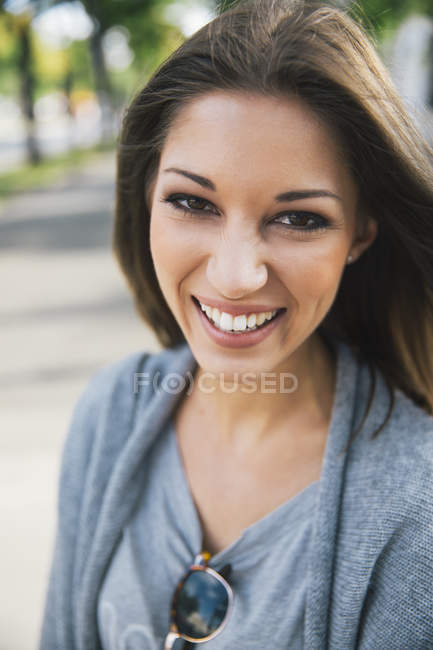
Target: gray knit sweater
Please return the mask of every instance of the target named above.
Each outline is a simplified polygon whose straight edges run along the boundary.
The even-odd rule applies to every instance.
[[[371,381],[366,365],[358,363],[351,349],[341,342],[337,344],[337,388],[333,412],[346,427],[331,426],[324,459],[314,520],[304,634],[306,650],[401,650],[433,649],[433,420],[398,390],[391,419],[377,438],[370,440],[371,434],[383,421],[389,407],[389,395],[380,373],[369,416],[348,451],[343,452],[351,430],[362,420]],[[76,405],[63,455],[59,492],[58,529],[44,617],[40,650],[98,650],[97,601],[100,586],[111,556],[143,487],[142,459],[172,411],[181,393],[163,378],[178,372],[178,379],[197,367],[187,344],[153,355],[137,353],[104,368],[94,376]]]

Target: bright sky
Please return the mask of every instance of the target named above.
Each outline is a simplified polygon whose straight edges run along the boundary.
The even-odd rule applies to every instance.
[[[214,17],[209,5],[198,0],[178,0],[167,6],[164,13],[167,20],[172,23],[180,27],[185,36],[190,36]]]

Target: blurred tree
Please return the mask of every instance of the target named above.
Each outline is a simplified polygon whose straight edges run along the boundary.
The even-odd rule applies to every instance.
[[[28,161],[34,165],[39,163],[41,159],[41,154],[36,135],[36,131],[34,107],[35,78],[33,60],[33,45],[31,29],[31,24],[33,16],[31,11],[25,8],[22,12],[15,14],[8,13],[3,15],[3,17],[9,27],[9,31],[16,37],[17,47],[15,51],[19,82],[19,95],[21,108],[26,128],[26,144]],[[4,3],[2,1],[1,9]]]
[[[239,3],[239,0],[214,0],[215,4],[216,12],[218,14],[220,14]]]
[[[0,90],[4,89],[10,94],[19,93],[22,112],[26,123],[28,160],[36,164],[42,157],[37,143],[34,104],[35,95],[61,88],[69,99],[69,106],[72,112],[73,103],[71,96],[78,85],[78,93],[81,97],[86,90],[95,87],[101,110],[103,138],[111,139],[116,125],[115,115],[133,88],[151,73],[154,68],[182,41],[183,37],[179,29],[168,23],[164,18],[164,8],[174,0],[81,0],[93,24],[94,29],[88,41],[74,41],[67,45],[56,48],[41,41],[32,29],[32,20],[56,5],[66,4],[75,0],[0,0]],[[123,25],[129,37],[128,44],[134,54],[132,64],[128,68],[108,70],[104,53],[104,38],[111,29]],[[108,42],[106,38],[105,49],[106,55]]]
[[[93,31],[89,39],[89,46],[95,87],[100,105],[102,117],[103,138],[111,138],[113,131],[113,118],[119,106],[112,80],[106,65],[104,53],[104,37],[111,28],[122,25],[128,28],[132,35],[131,43],[133,48],[148,54],[157,50],[166,35],[167,26],[156,20],[156,10],[169,3],[169,0],[81,0],[84,7],[93,22]],[[30,0],[39,10],[42,6],[46,8],[47,0]],[[72,0],[51,0],[49,4],[53,6]]]
[[[154,6],[147,11],[130,19],[126,18],[123,24],[130,33],[130,40],[129,44],[135,55],[133,66],[140,79],[149,76],[168,54],[181,44],[184,38],[179,28],[167,23],[163,16],[163,11],[168,2],[154,2]]]
[[[401,21],[411,13],[419,13],[433,17],[433,0],[357,0],[357,2],[352,2],[352,11],[365,22],[368,26],[372,26],[379,36],[384,30],[396,28]]]
[[[16,72],[17,64],[17,39],[13,33],[8,15],[4,12],[0,11],[0,93],[12,96],[17,94],[17,76]]]
[[[433,0],[328,0],[324,0],[324,4],[332,4],[340,6],[346,6],[370,28],[372,27],[378,33],[385,29],[396,27],[409,13],[417,12],[433,17]],[[217,12],[220,13],[237,4],[240,0],[214,0]]]

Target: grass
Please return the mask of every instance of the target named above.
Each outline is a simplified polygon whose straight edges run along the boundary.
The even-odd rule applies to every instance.
[[[90,160],[96,154],[103,152],[113,151],[115,146],[115,142],[84,149],[77,149],[54,157],[50,157],[41,161],[38,165],[33,165],[27,164],[20,168],[13,171],[0,174],[0,200],[14,194],[34,189],[42,185],[46,185],[54,182],[66,172],[78,167],[82,162]]]

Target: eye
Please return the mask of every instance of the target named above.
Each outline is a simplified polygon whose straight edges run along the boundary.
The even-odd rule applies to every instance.
[[[327,219],[317,214],[305,211],[293,211],[279,214],[270,221],[273,224],[281,225],[283,229],[298,233],[317,232],[324,231],[330,225]],[[182,211],[184,215],[197,215],[205,213],[212,214],[218,214],[217,210],[213,204],[203,198],[193,195],[177,193],[173,194],[161,199],[162,203],[167,203],[177,210]]]
[[[216,214],[217,212],[215,208],[211,203],[204,199],[193,195],[179,194],[174,194],[162,199],[163,202],[171,205],[176,209],[182,210],[186,214],[193,214],[207,212]]]
[[[277,223],[289,228],[302,231],[305,230],[309,231],[326,229],[329,225],[328,221],[323,217],[314,213],[298,211],[283,213],[279,215],[272,220],[272,223]]]

